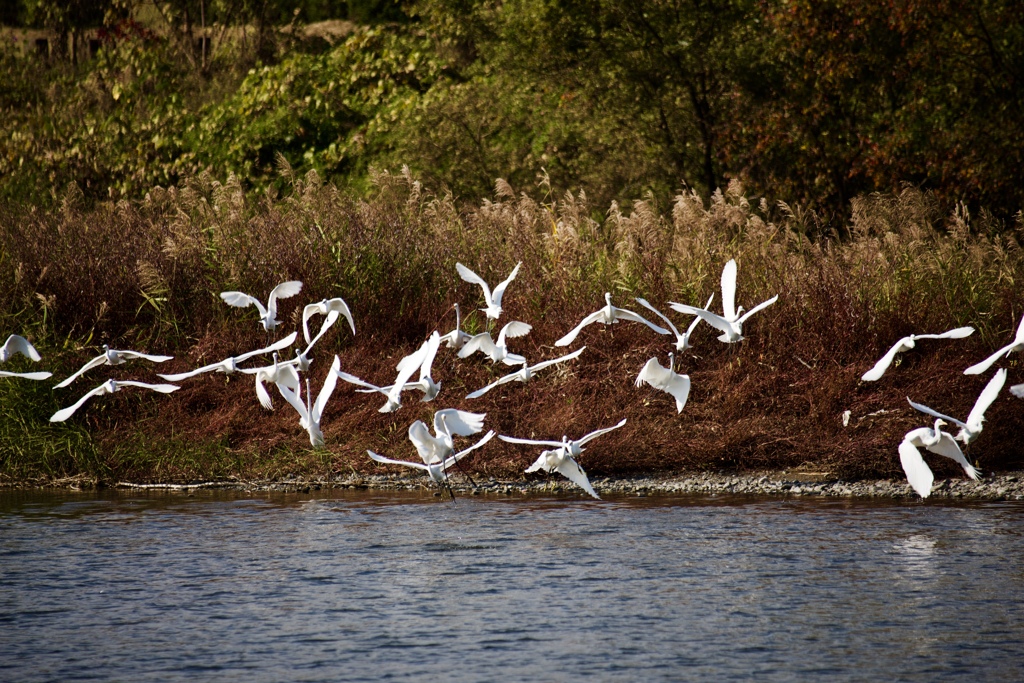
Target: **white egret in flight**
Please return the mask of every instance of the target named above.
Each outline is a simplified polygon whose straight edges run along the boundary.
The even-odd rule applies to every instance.
[[[453,436],[469,436],[482,431],[486,413],[474,413],[452,409],[443,409],[435,413],[433,418],[434,434],[433,436],[426,424],[418,419],[409,426],[408,436],[425,464],[431,464],[446,459],[454,450]]]
[[[1017,330],[1014,341],[1000,349],[984,360],[966,369],[963,373],[968,375],[981,374],[988,370],[994,363],[1002,357],[1007,356],[1012,352],[1024,350],[1024,317]]]
[[[482,288],[486,307],[479,310],[484,311],[488,319],[497,320],[502,313],[502,300],[505,290],[516,276],[521,265],[520,261],[507,279],[498,284],[492,291],[484,280],[477,274],[460,263],[456,264],[457,272],[463,280],[469,283],[478,285]]]
[[[324,334],[337,320],[339,316],[345,316],[354,336],[356,332],[353,317],[347,304],[341,297],[330,299],[324,299],[320,302],[306,305],[303,310],[303,333],[307,345],[312,345],[308,324],[309,319],[315,315],[325,315],[326,319],[322,324],[317,339]]]
[[[92,397],[115,393],[123,387],[137,387],[151,390],[166,394],[177,390],[181,387],[169,384],[151,384],[133,381],[118,381],[110,379],[94,389],[88,392],[73,405],[58,411],[50,418],[50,422],[62,422],[66,420]]]
[[[955,439],[960,441],[966,446],[976,439],[982,431],[985,412],[1003,388],[1007,375],[1007,369],[1000,369],[990,380],[979,396],[966,421],[961,421],[938,412],[924,405],[908,400],[912,407],[933,417],[941,419],[958,426],[960,430]]]
[[[260,313],[260,322],[268,333],[273,332],[280,323],[276,318],[278,300],[291,297],[299,293],[303,285],[302,281],[287,281],[276,286],[269,295],[267,306],[265,308],[261,301],[247,294],[237,291],[229,291],[223,292],[219,295],[228,305],[236,307],[247,307],[254,304]]]
[[[139,359],[160,363],[171,360],[172,356],[153,355],[127,350],[118,350],[110,349],[108,345],[103,345],[104,353],[90,360],[79,370],[55,386],[55,388],[67,387],[79,377],[89,370],[104,364],[114,366],[122,364],[128,360]]]
[[[0,346],[0,363],[5,362],[14,355],[19,353],[24,355],[33,361],[38,362],[41,360],[41,356],[31,343],[26,339],[19,335],[11,334],[1,348]]]
[[[372,384],[350,374],[339,370],[336,373],[340,379],[375,392],[384,393],[387,397],[386,403],[378,411],[384,413],[393,412],[401,408],[401,393],[417,369],[421,368],[432,346],[435,354],[436,352],[437,344],[433,342],[436,332],[418,350],[402,358],[396,367],[398,373],[395,383],[388,387],[382,387]],[[429,378],[429,365],[427,370]],[[433,353],[430,357],[432,362]],[[439,389],[439,385],[434,385]]]
[[[475,399],[485,394],[497,386],[514,381],[527,382],[532,378],[533,374],[552,365],[564,362],[578,358],[586,347],[584,346],[574,352],[558,358],[541,362],[530,367],[524,359],[521,369],[511,374],[502,377],[488,385],[467,395],[466,399]]]
[[[550,446],[554,449],[543,451],[538,458],[525,472],[530,473],[540,470],[547,472],[557,471],[578,485],[595,498],[600,498],[591,485],[584,471],[575,460],[585,449],[584,445],[602,435],[622,427],[627,423],[625,418],[612,427],[597,430],[588,434],[577,440],[570,440],[564,435],[561,442],[540,440],[524,439],[499,435],[499,439],[511,443],[546,446]]]
[[[913,489],[924,499],[930,495],[934,476],[918,449],[922,447],[932,452],[952,459],[960,465],[971,479],[979,480],[979,472],[967,460],[953,437],[939,428],[946,424],[942,419],[937,419],[934,426],[915,429],[906,434],[898,449],[902,466]]]
[[[524,336],[532,330],[532,326],[526,323],[518,321],[514,321],[505,325],[500,331],[496,342],[492,340],[489,332],[483,332],[472,337],[466,342],[458,352],[458,358],[466,358],[478,351],[489,357],[493,363],[500,361],[510,366],[519,365],[525,362],[525,357],[508,351],[506,339]]]
[[[724,333],[717,338],[722,342],[731,343],[742,341],[742,324],[755,313],[775,303],[779,299],[777,295],[753,308],[745,313],[743,307],[736,308],[735,303],[737,272],[737,265],[735,259],[731,259],[723,268],[721,280],[723,315],[719,316],[704,309],[677,303],[670,303],[671,308],[679,312],[699,316],[714,327]]]
[[[231,357],[216,363],[204,366],[191,371],[175,374],[157,374],[161,378],[171,382],[178,382],[208,372],[218,372],[230,375],[242,371],[237,364],[256,356],[281,350],[291,345],[297,337],[297,332],[293,332],[288,336],[270,346]]]
[[[669,330],[654,324],[638,314],[631,311],[613,306],[611,302],[611,293],[605,293],[606,305],[597,311],[587,316],[572,330],[556,342],[554,346],[567,346],[573,342],[583,328],[593,323],[599,322],[607,325],[617,323],[621,320],[624,320],[643,323],[657,333],[666,335],[670,334]]]
[[[426,471],[431,479],[441,485],[447,482],[447,470],[453,466],[460,460],[492,439],[495,433],[490,430],[482,439],[471,446],[443,460],[428,464],[390,459],[368,450],[369,456],[379,463],[406,466]]]
[[[881,378],[891,364],[898,353],[915,348],[915,341],[921,339],[957,339],[964,338],[973,334],[975,328],[967,326],[953,329],[940,334],[932,334],[910,335],[901,339],[869,370],[860,378],[864,381],[875,381]]]
[[[400,391],[419,390],[423,392],[422,402],[429,402],[436,397],[441,387],[441,382],[435,382],[431,376],[433,362],[440,344],[440,336],[435,330],[418,352],[422,354],[422,359],[419,366],[419,380],[412,382],[405,382]],[[368,388],[374,386],[366,384],[367,388],[355,390],[361,393],[381,392],[386,394],[390,394],[394,386]]]
[[[674,354],[669,353],[669,368],[662,367],[656,357],[649,359],[638,375],[635,381],[635,386],[640,387],[644,382],[656,389],[663,391],[669,394],[676,400],[677,414],[681,412],[686,403],[690,389],[691,382],[688,376],[674,372]]]

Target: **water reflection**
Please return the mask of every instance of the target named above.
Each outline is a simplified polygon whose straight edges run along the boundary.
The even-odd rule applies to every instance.
[[[978,680],[1020,680],[1021,622],[1024,506],[1008,504],[958,506],[738,498],[626,498],[600,503],[571,498],[460,498],[452,504],[423,493],[241,497],[206,491],[194,496],[106,493],[99,497],[0,494],[0,680],[331,680],[432,679],[478,681],[595,679],[605,681],[727,679],[939,680],[969,675]]]

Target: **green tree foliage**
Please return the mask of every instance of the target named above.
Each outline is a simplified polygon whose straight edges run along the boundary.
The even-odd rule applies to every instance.
[[[910,183],[935,191],[943,201],[985,206],[1007,221],[1024,203],[1024,82],[1024,16],[1015,0],[894,0],[884,3],[830,0],[420,0],[413,5],[379,1],[336,5],[337,11],[367,22],[340,44],[303,44],[296,29],[304,9],[318,17],[329,11],[320,1],[290,5],[280,0],[171,0],[160,7],[185,37],[113,40],[99,60],[72,70],[2,59],[0,97],[5,117],[0,123],[0,196],[35,199],[77,180],[89,196],[142,195],[150,183],[168,183],[203,169],[236,173],[249,188],[274,183],[276,159],[352,186],[364,187],[371,169],[409,166],[417,176],[466,198],[490,195],[497,176],[522,189],[541,181],[557,196],[583,186],[595,207],[651,192],[664,200],[683,185],[706,196],[737,178],[756,195],[808,205],[823,215],[847,210],[853,197]],[[208,22],[232,18],[268,29],[255,44],[228,40],[200,69],[185,27],[194,25],[197,7]]]

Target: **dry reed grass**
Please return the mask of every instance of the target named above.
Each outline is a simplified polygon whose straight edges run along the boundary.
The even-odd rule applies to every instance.
[[[722,265],[732,257],[739,262],[738,302],[749,306],[777,293],[780,301],[748,322],[742,345],[721,345],[708,325],[699,326],[693,349],[676,362],[694,381],[690,401],[678,417],[668,396],[632,384],[648,356],[668,357],[669,343],[639,325],[591,326],[577,340],[588,349],[577,362],[471,401],[460,398],[507,370],[441,350],[433,374],[445,385],[437,402],[421,405],[413,396],[396,416],[376,413],[380,401],[340,384],[323,420],[330,450],[314,454],[288,407],[266,414],[255,402],[250,378],[215,375],[194,379],[169,398],[119,394],[92,405],[74,420],[94,434],[96,455],[86,461],[67,455],[35,469],[66,477],[85,467],[102,478],[170,479],[372,470],[365,448],[401,457],[413,454],[405,434],[409,423],[443,406],[488,412],[487,425],[501,433],[544,438],[581,434],[627,417],[628,426],[597,441],[583,458],[591,475],[703,470],[747,470],[814,466],[848,477],[899,474],[896,447],[904,432],[925,422],[906,405],[906,395],[959,417],[966,414],[987,378],[965,377],[960,371],[1009,338],[1023,313],[1018,284],[1024,275],[1019,226],[999,231],[988,217],[973,219],[961,208],[946,216],[929,195],[914,190],[856,199],[851,222],[830,231],[816,216],[783,206],[752,205],[736,182],[707,202],[683,192],[665,212],[648,196],[626,212],[614,204],[601,220],[583,192],[542,204],[498,180],[494,199],[470,208],[426,191],[408,172],[376,174],[376,192],[364,201],[346,196],[311,173],[299,178],[282,163],[290,194],[249,197],[234,177],[222,183],[205,174],[173,189],[154,188],[142,202],[84,208],[76,188],[70,187],[59,210],[49,213],[1,209],[5,243],[0,258],[4,327],[33,335],[54,371],[69,370],[95,353],[97,343],[179,355],[160,371],[178,371],[262,345],[266,340],[251,312],[224,307],[216,293],[231,288],[262,295],[283,279],[304,280],[303,294],[282,303],[282,319],[295,329],[305,302],[341,295],[352,305],[359,333],[354,339],[338,325],[317,350],[312,375],[316,392],[332,354],[340,354],[343,368],[370,381],[388,382],[396,362],[435,329],[451,330],[453,301],[472,311],[480,300],[479,290],[454,276],[459,260],[492,282],[503,278],[520,259],[524,265],[505,299],[505,320],[522,319],[535,329],[512,347],[532,360],[557,354],[551,343],[600,304],[605,290],[625,308],[639,295],[663,306],[669,300],[701,305],[718,286]],[[991,407],[986,432],[968,454],[985,470],[1024,466],[1024,411],[1007,395]],[[898,338],[912,332],[936,332],[968,323],[979,331],[963,342],[922,343],[876,384],[858,378]],[[507,476],[520,472],[537,453],[496,441],[466,462],[478,474]],[[152,378],[151,368],[135,365],[111,370],[116,377]],[[32,470],[21,455],[7,457],[7,470]],[[1024,381],[1017,360],[1010,358],[1011,382]],[[36,409],[38,422],[65,394]],[[473,332],[485,325],[478,312],[466,322]],[[7,391],[7,405],[16,410],[18,391]],[[955,474],[955,466],[938,463],[939,474]]]

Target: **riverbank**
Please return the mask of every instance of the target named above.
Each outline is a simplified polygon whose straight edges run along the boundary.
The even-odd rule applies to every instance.
[[[872,479],[853,481],[830,478],[827,473],[780,471],[738,474],[718,473],[696,473],[646,477],[596,478],[591,482],[600,494],[612,496],[683,495],[819,496],[824,497],[911,499],[919,498],[904,479]],[[251,493],[273,492],[284,493],[306,493],[336,490],[434,490],[439,497],[442,491],[425,477],[415,475],[354,474],[334,477],[300,477],[270,480],[247,480],[197,481],[173,483],[146,483],[118,482],[106,488],[146,491],[173,491],[187,494],[200,489],[214,489]],[[559,478],[541,479],[520,479],[476,478],[472,483],[462,474],[453,474],[450,480],[451,489],[457,496],[478,495],[526,496],[562,494],[587,498],[586,494],[573,484]],[[1024,500],[1024,471],[1002,473],[974,481],[964,478],[936,479],[930,498],[976,500]],[[0,482],[0,489],[55,488],[82,490],[97,488],[97,482],[83,476],[43,482]]]

